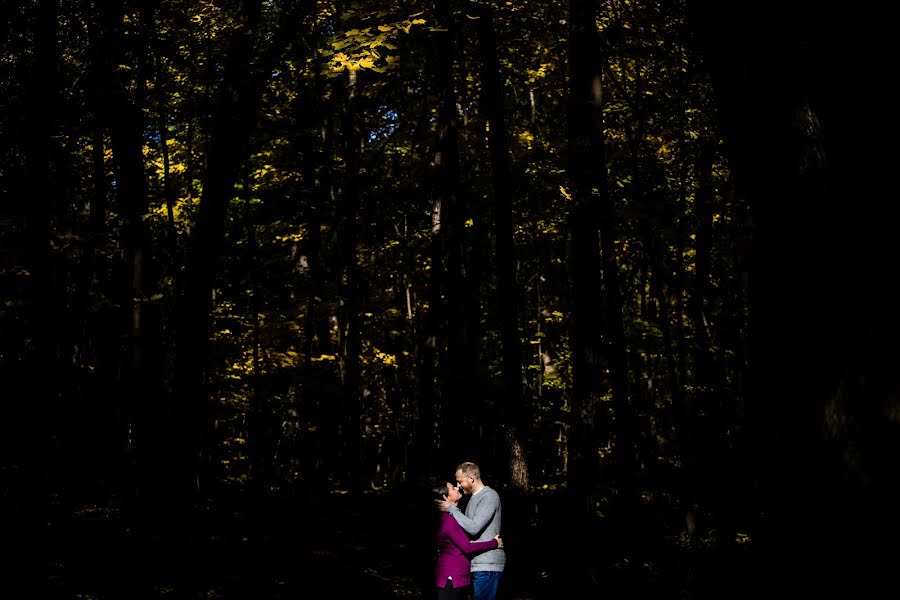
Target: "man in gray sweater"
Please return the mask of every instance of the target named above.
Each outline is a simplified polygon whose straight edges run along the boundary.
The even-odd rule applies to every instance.
[[[464,513],[448,501],[439,501],[440,510],[450,513],[474,541],[486,541],[501,533],[501,504],[499,494],[493,489],[482,482],[479,467],[473,462],[464,462],[458,466],[455,476],[458,487],[470,497]],[[506,555],[502,547],[481,553],[472,559],[471,568],[474,590],[474,600],[495,600],[500,579],[505,566]]]

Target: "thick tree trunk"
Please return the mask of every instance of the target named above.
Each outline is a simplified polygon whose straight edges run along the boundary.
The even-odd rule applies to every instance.
[[[4,457],[5,471],[10,474],[4,500],[4,509],[14,516],[9,522],[12,527],[5,537],[3,586],[7,589],[20,589],[36,596],[48,595],[48,559],[45,544],[47,538],[48,504],[47,474],[51,458],[51,424],[55,421],[57,360],[55,347],[57,322],[51,256],[51,247],[54,183],[51,177],[51,158],[56,116],[58,85],[57,66],[59,60],[57,38],[58,0],[43,0],[35,4],[34,60],[26,95],[26,129],[21,132],[25,161],[24,186],[21,190],[21,204],[25,206],[26,258],[30,285],[28,291],[27,334],[31,341],[30,347],[24,354],[24,372],[18,386],[13,385],[10,389],[29,390],[23,398],[9,398],[9,402],[22,403],[11,413],[16,417],[9,430],[11,456]]]
[[[621,525],[619,541],[631,564],[636,561],[637,515],[635,422],[629,397],[626,350],[615,248],[615,226],[613,209],[608,191],[602,110],[602,54],[596,28],[596,6],[589,0],[571,0],[569,18],[571,26],[570,49],[569,171],[575,205],[571,215],[574,307],[573,356],[574,383],[569,474],[569,492],[575,500],[584,499],[579,509],[586,524],[591,522],[592,491],[598,483],[596,425],[603,365],[608,367],[615,420],[615,487],[619,489],[614,506]],[[602,275],[602,293],[597,287],[597,279]]]
[[[604,337],[602,316],[597,309],[601,306],[601,259],[599,251],[599,234],[598,217],[593,190],[600,188],[597,169],[605,159],[603,151],[602,126],[600,120],[599,57],[595,32],[593,27],[595,12],[590,3],[576,0],[570,3],[571,38],[570,43],[569,170],[575,204],[569,217],[571,236],[572,324],[573,371],[572,418],[568,462],[568,486],[571,493],[580,495],[588,492],[597,480],[596,462],[597,446],[594,425],[603,385],[603,372],[607,358],[603,346]],[[598,81],[594,90],[594,77]]]
[[[454,65],[456,50],[456,26],[454,12],[455,0],[436,0],[435,13],[442,30],[433,32],[435,37],[437,92],[440,99],[437,126],[437,145],[433,161],[434,175],[434,220],[433,235],[437,236],[432,268],[444,276],[434,281],[437,287],[432,297],[440,300],[439,309],[444,330],[443,340],[437,339],[437,345],[446,344],[446,354],[439,360],[441,443],[438,455],[442,463],[458,462],[454,456],[445,453],[451,447],[479,448],[480,441],[474,428],[465,426],[464,422],[471,409],[469,399],[472,389],[468,369],[469,332],[466,326],[466,307],[470,299],[465,295],[466,285],[463,258],[463,240],[464,228],[459,186],[460,177],[459,156],[459,129],[456,87],[454,81]],[[442,298],[435,293],[438,288],[444,291]]]
[[[124,379],[121,400],[127,428],[136,431],[139,472],[137,493],[143,508],[152,512],[153,498],[157,484],[152,475],[159,467],[154,449],[160,430],[159,412],[151,406],[155,379],[147,377],[148,365],[153,362],[160,348],[148,348],[146,332],[155,330],[148,311],[149,283],[153,280],[150,233],[144,218],[148,209],[148,196],[143,153],[143,117],[144,63],[142,54],[132,82],[126,79],[126,72],[121,68],[136,58],[129,55],[124,32],[125,7],[122,3],[105,3],[98,7],[102,30],[97,41],[105,63],[101,78],[106,99],[105,114],[111,142],[118,208],[125,218],[122,240],[126,262],[122,269],[129,276],[121,285],[116,295],[126,311],[121,317],[127,325],[122,328],[128,332],[130,351],[124,362]],[[133,95],[128,92],[131,87],[136,90]]]
[[[335,271],[326,259],[330,250],[322,234],[323,225],[330,225],[336,210],[332,167],[334,147],[334,113],[337,93],[328,93],[318,57],[312,60],[314,75],[305,94],[299,96],[294,109],[296,121],[301,125],[295,131],[310,133],[297,136],[294,141],[298,149],[306,149],[302,166],[305,180],[311,188],[308,199],[302,209],[307,232],[304,242],[302,255],[307,261],[307,269],[300,268],[305,288],[306,312],[304,320],[304,364],[301,370],[305,387],[304,399],[310,420],[320,424],[315,435],[309,435],[310,448],[333,447],[340,443],[338,408],[325,391],[317,358],[323,355],[336,355],[332,340],[329,306],[325,299],[336,295],[328,290],[335,285]],[[317,497],[325,501],[328,473],[333,471],[333,457],[323,452],[310,452],[304,461],[307,498]]]
[[[503,367],[503,411],[507,440],[507,461],[511,484],[522,492],[528,489],[528,465],[524,452],[523,439],[532,423],[523,396],[522,353],[519,327],[512,201],[513,189],[509,158],[509,143],[503,106],[503,93],[492,10],[486,5],[473,5],[478,11],[478,34],[481,57],[482,105],[489,127],[488,140],[491,164],[491,176],[493,192],[493,222],[496,251],[497,311],[500,317]]]
[[[259,75],[252,71],[250,62],[253,56],[253,37],[259,17],[260,5],[249,1],[243,27],[235,31],[229,51],[213,122],[212,137],[197,222],[190,241],[190,252],[178,310],[177,350],[178,356],[175,379],[176,404],[170,416],[178,448],[172,458],[174,472],[171,492],[183,502],[194,497],[197,491],[198,452],[202,452],[206,426],[206,411],[203,388],[210,329],[210,314],[218,260],[223,246],[226,210],[247,152],[250,134],[262,88]]]
[[[168,444],[159,449],[166,467],[161,477],[163,515],[168,512],[166,526],[173,528],[180,567],[176,589],[184,596],[192,595],[194,585],[193,536],[203,524],[193,508],[208,484],[211,430],[210,408],[205,385],[213,303],[213,291],[224,241],[226,211],[248,151],[251,132],[273,55],[255,53],[255,39],[262,5],[255,0],[243,4],[242,25],[232,33],[212,121],[207,167],[196,225],[191,237],[189,254],[177,309],[175,392],[166,414],[166,431],[169,436]],[[273,49],[293,27],[285,25],[278,33]]]

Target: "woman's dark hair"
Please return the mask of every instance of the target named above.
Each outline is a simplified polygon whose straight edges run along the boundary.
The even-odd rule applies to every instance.
[[[446,499],[449,492],[448,486],[455,486],[455,482],[451,482],[444,480],[434,484],[432,488],[432,492],[435,499],[439,500]]]

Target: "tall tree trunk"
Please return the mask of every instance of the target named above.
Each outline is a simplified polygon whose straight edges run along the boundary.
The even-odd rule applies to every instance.
[[[165,479],[159,483],[164,490],[163,507],[169,513],[166,525],[173,528],[181,571],[178,577],[177,592],[188,597],[193,593],[192,538],[201,522],[192,509],[207,485],[210,448],[210,410],[205,385],[210,334],[213,291],[224,241],[226,211],[243,163],[247,159],[250,137],[268,70],[270,55],[255,54],[255,41],[262,5],[256,0],[249,0],[242,6],[241,25],[232,33],[213,116],[206,172],[196,225],[190,240],[190,249],[177,310],[175,393],[166,415],[166,432],[170,435],[169,443],[160,450],[166,466]],[[261,63],[252,64],[254,57]]]
[[[465,427],[462,416],[468,414],[467,397],[471,390],[466,371],[469,332],[466,326],[466,275],[464,271],[463,241],[464,229],[459,183],[460,179],[458,96],[454,79],[454,66],[456,55],[457,28],[455,14],[456,0],[436,0],[436,19],[447,32],[435,32],[437,40],[437,70],[440,99],[441,103],[438,116],[438,147],[434,162],[437,172],[436,197],[440,207],[441,260],[444,266],[445,303],[443,308],[446,320],[445,340],[447,349],[445,362],[441,365],[442,409],[442,420],[447,426],[442,429],[452,436],[453,444],[447,438],[442,446],[448,449],[453,446],[478,447],[479,440],[472,436],[473,430]]]
[[[310,140],[298,140],[298,145],[308,145],[312,147],[311,159],[305,161],[303,166],[306,179],[314,184],[310,203],[306,208],[307,240],[305,251],[309,267],[310,283],[307,296],[307,310],[305,322],[305,341],[306,371],[311,370],[314,354],[333,354],[330,326],[327,313],[321,305],[321,296],[325,288],[328,275],[325,258],[326,251],[321,231],[327,207],[333,204],[334,197],[331,167],[333,147],[333,109],[330,101],[322,108],[324,101],[324,83],[317,73],[306,97],[307,101],[297,104],[297,118],[316,133]],[[314,67],[318,73],[319,63],[314,60]]]
[[[110,74],[107,65],[106,30],[103,26],[104,19],[96,12],[88,21],[88,34],[91,56],[88,97],[92,114],[91,183],[91,192],[89,202],[89,225],[91,244],[88,293],[95,298],[116,298],[122,291],[110,289],[110,263],[104,248],[109,234],[107,216],[109,185],[107,180],[106,143],[106,127],[108,119]],[[121,397],[119,339],[127,334],[129,325],[110,301],[90,314],[87,337],[91,340],[93,353],[93,372],[97,387],[95,394],[98,413],[105,414],[107,443],[111,443],[115,453],[113,459],[118,469],[121,494],[128,504],[133,504],[137,487],[133,470],[134,448],[130,445],[132,420],[126,413]]]
[[[159,433],[158,411],[149,405],[151,396],[145,362],[147,349],[145,335],[149,292],[148,281],[152,281],[151,264],[150,233],[144,218],[148,209],[147,185],[144,172],[143,144],[143,101],[144,79],[143,58],[138,58],[138,68],[134,69],[134,82],[126,79],[127,72],[121,67],[136,59],[129,55],[124,32],[125,3],[102,3],[98,8],[102,32],[99,40],[101,51],[106,58],[104,80],[107,100],[106,112],[111,144],[116,185],[116,197],[120,211],[125,217],[122,241],[125,251],[127,280],[117,294],[126,312],[123,316],[127,323],[130,351],[124,366],[125,377],[122,400],[128,427],[136,430],[138,442],[138,462],[144,474],[154,473],[156,457],[153,440]],[[153,492],[156,484],[150,479],[138,478],[139,495],[145,509],[154,505]],[[133,96],[128,93],[129,87],[136,90]]]
[[[465,427],[463,423],[471,408],[467,400],[471,388],[467,389],[465,368],[467,348],[465,281],[462,246],[464,229],[459,191],[460,170],[459,165],[457,96],[454,78],[456,27],[452,0],[436,0],[435,5],[435,16],[442,29],[434,31],[436,59],[437,94],[440,99],[437,124],[437,144],[432,165],[434,170],[432,280],[431,301],[440,303],[433,306],[438,312],[444,335],[434,337],[425,344],[446,345],[446,355],[439,357],[439,413],[442,424],[438,453],[439,461],[448,464],[457,459],[447,453],[450,447],[479,447],[480,440],[472,428]]]
[[[343,373],[344,424],[345,430],[344,442],[346,447],[351,491],[357,495],[363,490],[362,455],[362,445],[361,358],[362,347],[360,314],[362,293],[357,254],[358,250],[358,221],[361,208],[359,187],[361,138],[356,124],[357,71],[348,71],[346,104],[342,122],[342,138],[346,171],[339,210],[339,238],[342,275],[339,280],[340,297],[343,304],[341,330]]]
[[[322,232],[323,225],[330,223],[336,214],[333,170],[335,105],[337,93],[328,93],[318,58],[312,60],[313,81],[296,104],[296,120],[302,124],[297,130],[312,132],[296,139],[297,147],[311,149],[305,155],[302,167],[305,180],[309,182],[312,188],[302,212],[307,231],[303,252],[309,264],[306,287],[306,311],[304,323],[304,350],[305,360],[302,372],[307,383],[305,400],[309,403],[310,420],[320,423],[314,439],[308,440],[317,447],[335,447],[341,443],[339,420],[340,409],[322,384],[323,375],[315,359],[322,355],[337,355],[333,345],[329,306],[323,299],[336,295],[328,291],[329,286],[336,286],[337,272],[326,258],[330,253]],[[319,498],[323,503],[327,501],[325,490],[334,457],[317,451],[309,460],[305,478],[307,499]]]
[[[512,199],[513,189],[509,160],[509,143],[503,106],[503,93],[492,10],[489,5],[473,5],[478,11],[478,30],[481,58],[482,104],[489,126],[489,145],[493,194],[493,220],[496,249],[497,297],[497,311],[500,315],[503,365],[503,402],[510,481],[518,489],[523,491],[528,489],[528,466],[524,451],[523,437],[527,434],[531,419],[524,402],[523,391],[521,336],[519,329],[516,278],[516,263],[512,214]]]
[[[162,45],[159,40],[158,26],[154,13],[146,7],[140,14],[141,29],[147,45],[150,62],[154,93],[154,101],[157,111],[158,120],[156,125],[163,161],[162,184],[162,195],[165,202],[167,215],[166,228],[166,249],[169,255],[168,264],[174,269],[179,262],[177,255],[177,234],[174,213],[176,198],[176,190],[172,180],[169,145],[169,130],[170,118],[166,76],[163,70],[165,64],[161,55]],[[172,272],[173,279],[177,272]]]
[[[572,415],[568,462],[568,486],[570,493],[580,496],[587,494],[597,480],[595,422],[602,391],[606,355],[602,345],[604,340],[603,321],[597,308],[602,304],[600,283],[601,273],[598,216],[593,190],[599,190],[599,167],[605,159],[600,116],[599,57],[594,27],[595,11],[590,2],[575,0],[569,3],[571,32],[570,45],[568,148],[568,172],[575,204],[569,217],[571,241],[572,327],[573,369]]]
[[[296,22],[304,5],[282,13],[277,31],[264,51],[257,52],[255,41],[261,14],[261,4],[256,0],[248,0],[242,6],[240,27],[235,28],[227,50],[224,69],[215,103],[205,177],[196,224],[190,243],[190,251],[178,305],[176,348],[175,397],[168,416],[173,442],[167,446],[168,458],[172,470],[167,474],[173,505],[183,516],[204,482],[204,473],[199,469],[208,451],[206,444],[209,424],[204,382],[207,369],[205,358],[208,353],[213,295],[218,263],[224,243],[225,221],[228,203],[234,193],[236,182],[249,150],[250,135],[255,123],[258,105],[275,57],[296,32]]]
[[[246,241],[246,286],[248,293],[247,305],[251,327],[251,351],[252,363],[248,426],[248,451],[251,469],[250,491],[252,498],[251,503],[258,513],[263,507],[263,499],[268,479],[268,452],[271,433],[266,427],[268,407],[262,394],[261,383],[261,367],[260,312],[259,291],[255,274],[259,266],[257,238],[252,204],[253,188],[248,166],[244,165],[241,191]]]
[[[710,141],[700,145],[696,162],[698,188],[695,195],[696,230],[695,245],[695,282],[689,304],[695,334],[694,357],[694,376],[697,413],[695,419],[704,416],[690,436],[694,447],[693,457],[698,461],[699,475],[707,481],[716,482],[714,496],[705,500],[711,503],[717,523],[718,541],[722,549],[733,545],[735,537],[731,486],[730,482],[735,475],[734,452],[733,444],[726,434],[733,426],[731,418],[732,412],[726,410],[724,366],[712,349],[711,320],[708,303],[712,288],[712,270],[715,187],[713,173],[716,145]]]
[[[589,524],[591,519],[591,492],[598,483],[596,423],[604,350],[607,358],[615,420],[615,486],[619,491],[613,502],[621,524],[620,541],[631,565],[636,562],[637,514],[635,421],[629,399],[626,349],[618,281],[618,265],[615,252],[615,228],[613,207],[608,192],[602,111],[602,54],[596,28],[596,8],[592,0],[569,0],[570,40],[569,173],[575,205],[571,215],[574,307],[573,366],[575,381],[573,395],[572,451],[569,458],[569,491],[580,504],[581,518]],[[595,282],[601,273],[603,280],[602,295]],[[595,321],[598,306],[602,308],[602,323]],[[633,593],[633,578],[629,576],[630,589]],[[606,339],[600,337],[601,326]]]
[[[720,388],[714,377],[710,330],[706,304],[711,288],[711,264],[714,187],[712,177],[714,147],[709,143],[703,143],[698,151],[694,164],[698,187],[694,196],[694,268],[686,308],[692,325],[693,337],[692,352],[693,358],[692,391],[681,395],[684,400],[676,403],[676,427],[682,459],[681,475],[685,522],[692,543],[697,507],[715,501],[711,495],[701,496],[700,490],[709,488],[709,482],[720,480],[713,478],[713,470],[722,457],[716,443],[720,424],[715,416],[719,414],[713,405],[718,399]],[[679,265],[681,277],[685,271]]]
[[[261,90],[260,82],[252,72],[250,62],[253,56],[253,38],[261,9],[256,1],[245,4],[244,24],[233,34],[215,112],[206,172],[197,221],[190,243],[190,253],[179,307],[176,382],[177,405],[170,417],[177,433],[175,437],[181,447],[172,458],[177,475],[170,490],[184,502],[196,493],[198,452],[202,451],[200,434],[206,427],[202,384],[206,368],[205,359],[209,339],[213,289],[218,260],[223,246],[226,209],[247,152],[250,132]],[[182,410],[188,418],[175,418]]]
[[[26,257],[30,278],[27,319],[28,334],[31,339],[30,351],[25,352],[25,367],[21,385],[12,389],[30,390],[23,400],[18,417],[10,431],[13,441],[9,444],[13,454],[5,470],[13,475],[9,481],[9,509],[15,516],[8,543],[13,550],[8,554],[3,585],[8,589],[29,590],[30,595],[47,596],[48,568],[46,550],[48,495],[46,476],[51,456],[51,425],[56,409],[55,383],[57,368],[55,345],[56,316],[50,244],[51,240],[54,190],[51,175],[51,157],[57,106],[59,55],[57,45],[58,0],[42,0],[34,5],[35,27],[33,65],[26,93],[26,128],[22,133],[25,161],[25,179],[21,202],[25,207]]]
[[[440,286],[443,278],[440,256],[440,205],[435,205],[433,195],[431,199],[431,228],[424,256],[416,256],[414,238],[406,246],[410,272],[417,259],[429,265],[423,302],[414,304],[414,290],[407,289],[407,315],[410,320],[410,331],[414,342],[412,378],[414,389],[413,404],[410,411],[412,424],[412,441],[409,451],[408,479],[412,481],[425,481],[432,476],[441,439],[436,435],[436,419],[438,415],[439,391],[435,381],[439,350],[437,341],[440,337],[440,308],[442,303]],[[421,145],[431,127],[429,120],[430,110],[421,109],[411,137]],[[428,78],[430,68],[422,68],[422,79]]]

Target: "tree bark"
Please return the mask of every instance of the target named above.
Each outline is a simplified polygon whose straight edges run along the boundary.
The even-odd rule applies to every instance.
[[[433,276],[442,275],[441,279],[433,278],[432,300],[440,299],[439,312],[443,327],[443,339],[436,339],[438,345],[446,344],[446,354],[439,358],[439,372],[441,439],[438,455],[441,462],[448,463],[454,462],[455,458],[445,454],[450,447],[479,447],[480,440],[474,431],[463,424],[471,408],[468,398],[472,390],[468,369],[469,332],[466,326],[466,307],[470,299],[466,297],[466,277],[463,259],[463,224],[459,185],[460,177],[459,154],[459,125],[454,69],[457,27],[454,15],[455,2],[451,0],[436,0],[435,5],[435,16],[442,29],[434,32],[435,39],[437,92],[440,99],[437,126],[437,144],[432,165],[434,170],[434,219],[432,235],[436,236],[432,261]]]
[[[181,567],[176,588],[181,595],[193,594],[192,539],[201,523],[193,508],[208,484],[210,443],[210,408],[205,387],[211,323],[210,319],[219,258],[224,244],[225,221],[228,204],[233,195],[242,164],[246,160],[258,106],[275,51],[293,28],[291,17],[283,22],[272,43],[272,49],[265,53],[256,52],[255,40],[262,6],[257,0],[248,0],[242,7],[241,26],[234,30],[228,48],[212,121],[207,167],[196,225],[192,235],[184,279],[177,307],[175,390],[165,416],[165,428],[169,442],[158,450],[166,467],[160,474],[161,508],[176,538]]]
[[[29,279],[26,325],[31,344],[24,354],[24,378],[14,389],[29,390],[15,414],[16,420],[10,432],[13,438],[9,445],[12,452],[7,468],[12,475],[9,481],[7,510],[16,515],[8,542],[14,550],[6,556],[4,586],[10,589],[23,589],[36,596],[48,595],[48,557],[46,551],[48,496],[46,477],[51,457],[51,429],[57,406],[55,383],[57,373],[56,342],[55,332],[57,325],[51,254],[54,183],[51,177],[51,157],[55,125],[59,81],[57,73],[59,54],[57,43],[59,7],[58,0],[42,0],[34,5],[35,37],[31,78],[26,89],[26,129],[21,132],[24,157],[25,188],[21,190],[22,202],[25,206],[26,256]]]
[[[153,475],[159,468],[154,447],[160,433],[159,413],[151,404],[155,380],[147,377],[148,365],[154,361],[161,348],[148,348],[146,332],[155,330],[153,322],[148,329],[150,287],[154,279],[150,233],[144,218],[148,210],[148,194],[144,168],[143,145],[144,60],[142,54],[137,58],[129,54],[124,32],[125,6],[123,2],[98,4],[98,16],[101,28],[97,41],[104,65],[100,79],[106,100],[104,112],[110,137],[116,186],[116,200],[125,220],[122,236],[126,262],[122,267],[128,279],[121,283],[116,295],[126,312],[120,316],[126,324],[122,329],[128,332],[130,351],[124,362],[124,377],[121,399],[126,428],[136,432],[138,469],[137,492],[141,507],[152,512],[154,490],[157,486]],[[137,59],[133,82],[128,80],[121,66],[128,64]],[[128,92],[129,88],[135,88],[133,95]]]
[[[339,209],[338,241],[341,259],[339,285],[342,306],[341,338],[343,371],[344,436],[351,491],[357,496],[363,489],[362,456],[362,438],[361,357],[362,347],[360,311],[362,290],[357,256],[358,246],[358,221],[361,208],[360,202],[359,179],[361,140],[356,121],[357,71],[348,71],[345,108],[342,121],[342,137],[345,167],[344,182]]]
[[[510,171],[509,142],[503,105],[503,92],[492,9],[488,6],[472,3],[472,7],[477,11],[479,46],[481,57],[481,102],[489,127],[488,141],[491,167],[491,179],[493,195],[493,223],[496,252],[497,312],[500,317],[503,369],[503,411],[507,440],[507,461],[512,485],[521,491],[528,489],[528,465],[524,452],[523,438],[527,433],[532,421],[524,401],[523,390],[521,337],[519,326],[516,278],[516,262],[512,208],[514,188]]]
[[[603,122],[602,73],[603,57],[596,29],[596,7],[591,0],[571,0],[569,6],[570,35],[569,58],[569,173],[575,205],[570,216],[572,243],[574,313],[573,332],[573,372],[574,380],[568,491],[579,502],[583,520],[590,524],[593,488],[598,484],[596,424],[603,367],[608,366],[615,421],[615,487],[619,489],[614,505],[621,522],[620,541],[631,565],[636,560],[637,522],[635,422],[629,397],[626,350],[615,248],[615,228],[614,213],[608,190]],[[602,275],[603,289],[598,289],[597,278]]]

